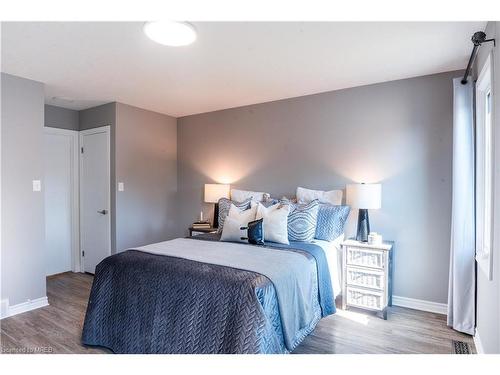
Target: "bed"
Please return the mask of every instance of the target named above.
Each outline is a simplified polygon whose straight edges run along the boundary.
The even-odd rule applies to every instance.
[[[294,350],[315,327],[321,318],[335,313],[335,297],[339,293],[338,248],[340,241],[329,242],[316,240],[312,243],[292,242],[288,245],[269,243],[263,246],[236,243],[220,242],[218,234],[207,234],[194,237],[176,239],[125,251],[106,258],[97,266],[82,332],[82,344],[106,347],[117,353],[198,353],[202,354],[229,353],[288,353]]]

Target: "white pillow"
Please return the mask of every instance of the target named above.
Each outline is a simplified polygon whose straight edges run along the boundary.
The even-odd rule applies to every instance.
[[[257,201],[263,201],[264,199],[264,195],[267,194],[263,192],[245,191],[246,190],[231,189],[231,200],[238,202],[242,202],[250,198],[251,199]]]
[[[264,241],[267,241],[285,244],[289,245],[288,234],[288,218],[290,207],[289,205],[283,205],[279,203],[266,208],[263,204],[258,204],[256,220],[263,219],[263,223]]]
[[[342,205],[342,198],[343,194],[342,190],[338,190],[324,191],[314,190],[298,187],[296,193],[297,202],[302,204],[310,202],[316,199],[318,199],[320,203],[328,203],[334,205]]]
[[[247,236],[247,230],[241,229],[243,227],[242,223],[233,217],[228,216],[225,221],[221,236],[220,241],[235,242],[247,242],[246,238]]]
[[[243,227],[247,227],[249,222],[254,221],[255,219],[257,208],[257,204],[252,202],[250,208],[246,210],[241,210],[232,203],[227,217],[226,217],[220,240],[222,241],[241,242],[247,242],[247,240],[241,238],[246,238],[248,233],[246,229],[240,229]]]
[[[250,222],[255,220],[258,204],[254,202],[251,202],[250,207],[249,209],[243,210],[240,209],[233,204],[231,204],[228,216],[229,217],[233,218],[240,222],[242,222],[245,227],[249,222]]]

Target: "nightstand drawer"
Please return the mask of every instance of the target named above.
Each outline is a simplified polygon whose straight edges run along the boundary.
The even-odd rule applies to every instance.
[[[349,265],[354,265],[373,268],[384,269],[385,265],[384,256],[384,251],[380,250],[375,250],[358,247],[354,247],[348,246],[346,257],[347,255],[346,263]]]
[[[369,290],[347,286],[347,304],[354,306],[371,309],[378,310],[384,309],[384,300],[383,293],[373,290]]]
[[[346,275],[346,283],[349,285],[357,286],[376,289],[383,291],[385,287],[385,273],[381,271],[359,268],[351,266],[347,266]]]

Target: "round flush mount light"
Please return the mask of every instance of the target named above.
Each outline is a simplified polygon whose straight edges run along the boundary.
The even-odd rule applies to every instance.
[[[165,21],[146,22],[142,31],[152,40],[160,44],[168,46],[183,46],[191,44],[195,41],[197,36],[195,28],[190,24],[185,22]]]

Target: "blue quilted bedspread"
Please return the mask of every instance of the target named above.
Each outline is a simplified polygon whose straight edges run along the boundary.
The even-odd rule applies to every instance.
[[[300,331],[292,347],[285,345],[279,301],[274,285],[267,277],[255,272],[180,258],[151,254],[133,250],[107,257],[97,266],[82,333],[82,344],[104,346],[118,353],[286,353],[294,349],[315,327],[319,318],[315,319]],[[335,310],[329,272],[324,252],[318,245],[293,242],[288,248],[274,243],[269,246],[279,251],[300,251],[316,260],[318,280],[318,298],[321,308],[321,316],[332,314]],[[196,237],[200,240],[218,240],[217,234]]]

